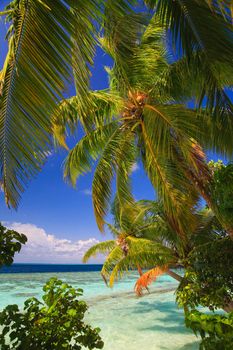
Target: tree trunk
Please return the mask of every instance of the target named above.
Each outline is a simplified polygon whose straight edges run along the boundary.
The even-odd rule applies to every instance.
[[[137,266],[138,272],[141,277],[143,274],[141,267],[138,265]]]
[[[233,311],[233,301],[231,301],[228,305],[223,308],[224,311],[228,313]]]
[[[179,282],[181,282],[183,278],[181,276],[174,272],[168,269],[166,272],[167,274]]]

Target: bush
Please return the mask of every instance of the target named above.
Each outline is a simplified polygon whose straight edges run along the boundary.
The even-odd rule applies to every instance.
[[[0,324],[3,328],[0,337],[0,345],[2,350],[10,349],[27,350],[33,349],[42,350],[81,349],[83,346],[89,349],[97,348],[102,349],[104,344],[99,334],[100,328],[92,328],[84,322],[84,315],[88,308],[86,302],[82,301],[78,299],[83,293],[82,289],[74,289],[69,285],[55,278],[51,278],[42,289],[44,290],[43,303],[35,298],[30,298],[25,301],[22,313],[16,305],[8,305],[0,314]]]
[[[21,234],[13,230],[9,230],[6,228],[0,223],[0,268],[4,265],[10,265],[13,263],[13,259],[16,252],[20,252],[22,245],[26,243],[27,241],[27,237],[23,234]]]
[[[186,305],[194,308],[199,305],[207,307],[211,310],[226,307],[233,299],[233,241],[228,237],[226,238],[221,238],[200,246],[193,250],[189,257],[189,266],[186,270],[184,278],[178,288],[177,293],[177,301],[180,306]]]
[[[198,332],[202,337],[202,341],[200,345],[200,349],[211,350],[233,350],[233,312],[226,315],[210,314],[207,315],[196,310],[192,310],[191,312],[186,313],[186,318],[185,322],[187,327],[192,329],[197,336]]]

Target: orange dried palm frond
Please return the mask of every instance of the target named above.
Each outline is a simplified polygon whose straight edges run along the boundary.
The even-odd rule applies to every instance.
[[[168,270],[168,266],[167,265],[160,267],[156,267],[148,271],[141,276],[137,281],[134,288],[135,292],[138,296],[142,296],[143,287],[144,288],[146,288],[153,282],[157,279],[157,277],[163,274]]]

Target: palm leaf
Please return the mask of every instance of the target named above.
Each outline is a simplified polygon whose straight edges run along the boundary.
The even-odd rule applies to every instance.
[[[53,131],[55,142],[64,147],[67,148],[65,140],[67,135],[70,133],[72,134],[76,131],[79,123],[86,133],[90,132],[94,129],[104,125],[104,122],[111,121],[113,116],[117,114],[122,108],[123,101],[115,92],[114,94],[107,90],[101,90],[99,91],[90,91],[85,98],[80,99],[78,95],[60,102],[53,116]]]
[[[108,240],[110,241],[101,242],[93,246],[86,251],[83,257],[82,261],[85,263],[87,263],[90,258],[94,257],[98,254],[105,254],[110,252],[115,248],[116,244],[115,240]]]
[[[72,53],[75,42],[70,38],[75,36],[79,27],[84,27],[79,19],[83,16],[88,26],[95,11],[88,11],[95,6],[95,1],[87,2],[90,6],[88,9],[82,5],[79,9],[80,16],[76,16],[69,8],[73,1],[53,0],[26,0],[18,1],[10,2],[7,8],[8,15],[7,20],[10,24],[7,36],[9,43],[9,48],[1,74],[0,107],[0,175],[7,204],[17,208],[20,198],[20,194],[24,189],[29,179],[39,171],[44,162],[51,147],[51,115],[55,109],[58,102],[71,77]],[[77,58],[86,59],[92,54],[90,37],[86,30],[82,37],[82,45],[80,49],[83,54]],[[78,84],[82,88],[86,83],[82,75]],[[81,61],[82,70],[84,66]]]
[[[92,195],[94,211],[98,227],[102,232],[104,228],[104,218],[110,206],[111,198],[111,185],[114,174],[116,170],[116,159],[118,155],[120,149],[120,145],[122,141],[122,133],[119,127],[108,139],[105,143],[104,148],[98,163],[95,171],[94,176],[92,187]]]
[[[149,268],[156,264],[162,265],[174,262],[175,258],[172,249],[155,242],[146,239],[130,237],[127,237],[126,240],[129,245],[129,250],[127,256],[123,255],[122,258],[115,262],[115,264],[111,266],[111,271],[109,271],[110,276],[109,279],[109,284],[111,288],[114,283],[118,278],[122,278],[125,274],[134,269],[138,269],[138,265],[142,268]]]
[[[116,264],[120,262],[124,255],[121,248],[118,246],[116,246],[109,254],[106,259],[103,265],[101,272],[102,275],[105,276],[106,280],[107,280]]]
[[[144,288],[148,288],[149,285],[157,279],[157,277],[163,274],[168,270],[168,266],[164,265],[166,266],[158,267],[156,267],[148,271],[141,276],[137,281],[134,289],[136,293],[138,296],[142,296],[142,292]]]
[[[100,127],[84,136],[70,152],[65,162],[64,169],[64,177],[74,185],[75,185],[77,178],[82,174],[91,170],[92,161],[97,159],[101,153],[105,145],[109,138],[113,137],[118,129],[118,126],[116,122],[113,122]]]
[[[167,159],[159,154],[154,148],[154,143],[155,139],[151,137],[152,135],[150,128],[145,126],[147,125],[142,122],[142,134],[144,145],[142,149],[142,159],[144,163],[144,166],[150,180],[157,191],[158,197],[162,202],[166,213],[171,220],[170,223],[173,224],[173,228],[185,241],[186,232],[184,223],[191,219],[190,209],[193,204],[193,197],[191,192],[186,190],[190,189],[190,185],[180,170],[177,169],[177,163],[173,163],[172,159]]]
[[[156,11],[163,25],[164,25],[171,30],[174,47],[189,57],[198,50],[203,51],[209,57],[215,57],[220,61],[226,61],[230,62],[233,54],[232,29],[231,23],[229,23],[219,10],[219,6],[215,3],[228,5],[226,2],[220,1],[213,1],[210,8],[210,1],[196,0],[179,0],[174,2],[173,0],[144,0],[150,7],[155,8],[156,6]],[[209,34],[211,30],[211,36]]]

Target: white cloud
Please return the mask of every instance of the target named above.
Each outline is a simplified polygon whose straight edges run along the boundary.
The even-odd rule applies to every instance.
[[[85,189],[81,191],[84,195],[91,196],[92,196],[92,192],[91,189]]]
[[[139,165],[135,162],[132,167],[131,170],[132,173],[135,172],[140,169]]]
[[[80,263],[83,255],[85,251],[93,245],[99,242],[96,238],[92,237],[85,240],[81,240],[73,241],[70,240],[57,238],[56,236],[47,233],[44,229],[37,226],[29,223],[26,224],[14,222],[12,223],[5,223],[6,226],[26,235],[28,239],[28,241],[19,254],[17,254],[14,261],[17,262],[57,263]],[[94,262],[97,263],[96,259]]]

